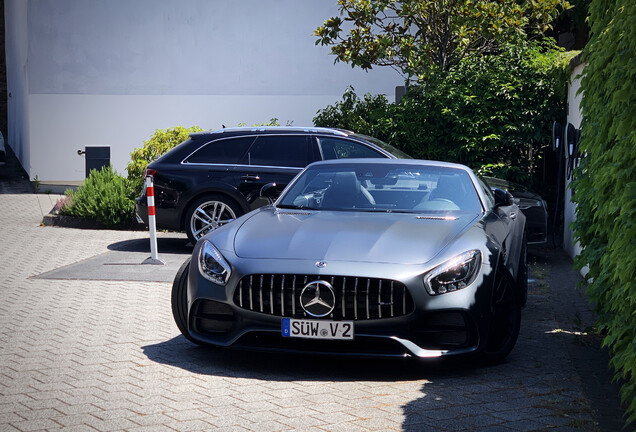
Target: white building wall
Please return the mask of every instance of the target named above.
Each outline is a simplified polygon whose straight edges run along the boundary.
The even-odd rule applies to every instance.
[[[28,101],[29,89],[28,84],[28,3],[24,1],[5,0],[5,49],[7,69],[7,97],[8,133],[5,141],[12,149],[24,167],[28,167],[30,163],[29,132],[28,122],[29,118]]]
[[[353,85],[357,93],[386,94],[392,101],[395,87],[404,83],[402,77],[390,68],[379,68],[368,73],[341,63],[335,65],[327,47],[315,46],[314,29],[326,19],[337,14],[336,0],[187,0],[5,0],[5,13],[10,27],[24,29],[8,35],[8,46],[13,36],[22,48],[6,48],[25,59],[26,80],[8,79],[9,91],[25,94],[23,112],[9,100],[10,117],[22,119],[13,126],[23,135],[21,147],[30,151],[30,157],[20,157],[31,178],[46,182],[79,182],[84,176],[84,159],[76,151],[92,145],[110,145],[112,165],[123,174],[131,151],[151,136],[155,129],[196,125],[206,129],[265,122],[276,116],[282,124],[310,125],[317,111],[340,100],[347,85]],[[8,61],[9,77],[15,75],[20,64]]]
[[[579,129],[581,125],[582,115],[580,106],[582,94],[579,93],[581,82],[580,76],[584,68],[584,64],[580,64],[574,68],[571,74],[570,84],[568,88],[568,115],[567,122],[572,124],[575,128]],[[564,215],[564,248],[572,258],[579,254],[581,250],[579,243],[574,241],[572,231],[569,226],[575,219],[576,205],[571,200],[573,191],[569,188],[570,180],[566,178]],[[568,156],[566,150],[566,165],[567,167]]]

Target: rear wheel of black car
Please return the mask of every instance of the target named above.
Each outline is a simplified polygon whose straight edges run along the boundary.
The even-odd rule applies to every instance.
[[[209,232],[227,223],[232,221],[242,214],[241,210],[235,202],[228,198],[218,194],[208,194],[194,201],[189,208],[186,214],[185,223],[185,227],[188,237],[192,243],[196,243],[197,240]]]
[[[171,299],[172,313],[177,326],[185,338],[192,342],[200,345],[201,343],[193,339],[188,332],[187,319],[187,284],[190,262],[189,258],[180,268],[175,277],[172,288]]]
[[[492,317],[489,331],[484,346],[479,354],[480,359],[486,363],[491,364],[499,363],[511,352],[515,345],[519,334],[521,321],[521,296],[516,281],[508,271],[500,266],[497,273],[492,303]]]

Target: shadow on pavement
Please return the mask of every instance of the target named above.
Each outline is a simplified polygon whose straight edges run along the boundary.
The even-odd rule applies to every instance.
[[[144,354],[152,361],[177,367],[197,374],[281,381],[405,381],[438,378],[459,373],[466,370],[472,370],[473,366],[456,359],[418,361],[413,359],[371,359],[321,355],[257,352],[202,346],[198,346],[188,341],[181,335],[170,340],[142,347]]]
[[[150,257],[150,242],[148,238],[121,241],[108,246],[109,251],[105,253],[47,272],[34,276],[35,279],[123,281],[154,282],[172,282],[180,266],[192,254],[192,248],[186,245],[187,241],[185,238],[172,238],[164,237],[157,240],[159,260],[164,261],[164,265],[143,264],[145,260]]]
[[[158,253],[192,255],[192,246],[188,239],[184,236],[182,237],[159,237],[157,240]],[[149,238],[144,238],[142,239],[136,239],[126,240],[110,244],[107,248],[112,251],[131,252],[143,252],[150,253],[150,242]]]

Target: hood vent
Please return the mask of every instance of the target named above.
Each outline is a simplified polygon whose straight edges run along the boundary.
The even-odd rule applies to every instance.
[[[274,214],[278,215],[282,215],[301,216],[308,216],[314,214],[310,212],[298,212],[282,211],[278,211]]]
[[[417,216],[416,219],[431,220],[438,220],[453,221],[458,219],[458,217],[452,216]]]

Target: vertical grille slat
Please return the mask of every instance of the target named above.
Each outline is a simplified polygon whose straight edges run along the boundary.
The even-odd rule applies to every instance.
[[[380,279],[378,289],[378,317],[381,318],[382,318],[382,282]]]
[[[331,283],[335,296],[334,310],[324,319],[345,320],[363,320],[391,318],[406,315],[414,310],[414,303],[406,287],[401,283],[393,280],[339,276],[280,274],[245,275],[239,282],[234,294],[234,304],[241,308],[274,316],[301,318],[310,317],[299,304],[302,290],[310,281],[321,280]]]
[[[273,316],[274,314],[274,275],[271,275],[270,284],[270,293],[269,297],[270,305],[270,312]]]
[[[370,301],[369,296],[370,298],[370,286],[371,280],[369,279],[367,279],[366,296],[366,318],[369,319],[370,319],[370,309],[369,305]]]
[[[280,297],[281,307],[281,316],[285,316],[285,298],[284,294],[285,288],[284,290],[285,284],[285,275],[283,275],[282,278],[281,285],[280,289],[281,289]]]
[[[250,276],[249,281],[249,298],[250,310],[254,310],[253,305],[253,296],[252,298],[253,291],[252,286],[253,288],[253,280],[252,276]]]
[[[354,297],[354,316],[357,321],[358,318],[358,311],[357,292],[358,282],[358,278],[355,278]]]
[[[260,312],[263,312],[264,310],[263,295],[263,280],[264,276],[262,274],[260,277],[259,288]]]
[[[341,313],[343,318],[347,318],[346,311],[346,277],[343,277],[343,281],[341,291]]]
[[[390,292],[390,302],[391,304],[390,309],[390,313],[391,317],[394,317],[394,281],[391,281]]]
[[[242,309],[243,305],[243,281],[242,279],[239,283],[239,305]]]
[[[292,316],[295,316],[296,314],[296,307],[295,309],[296,301],[296,275],[293,276],[292,289]]]

